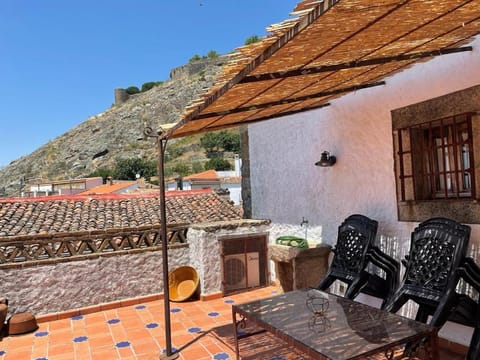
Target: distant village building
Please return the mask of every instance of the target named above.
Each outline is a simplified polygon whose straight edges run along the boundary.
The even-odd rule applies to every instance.
[[[234,160],[234,170],[230,171],[221,171],[209,170],[184,177],[179,177],[174,179],[170,179],[167,183],[166,191],[183,190],[210,189],[216,190],[217,189],[222,189],[229,192],[230,199],[235,205],[239,205],[242,203],[241,198],[241,160],[237,155]]]
[[[21,197],[33,197],[57,195],[75,195],[103,184],[103,180],[102,177],[95,177],[91,178],[73,179],[55,181],[47,181],[26,185],[29,190],[21,193]]]
[[[136,181],[116,181],[110,180],[107,184],[103,184],[87,190],[79,194],[82,195],[91,195],[96,194],[94,195],[111,194],[126,194],[134,192],[139,189],[139,183]]]

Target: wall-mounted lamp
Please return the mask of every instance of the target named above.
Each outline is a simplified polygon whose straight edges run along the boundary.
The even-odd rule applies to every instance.
[[[323,151],[321,155],[321,159],[317,162],[315,164],[316,166],[320,166],[324,167],[333,166],[336,162],[336,157],[332,155],[327,151]]]

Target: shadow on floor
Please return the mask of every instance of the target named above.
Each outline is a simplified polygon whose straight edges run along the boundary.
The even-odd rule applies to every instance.
[[[311,358],[307,355],[294,349],[286,343],[267,332],[258,333],[259,329],[252,326],[248,326],[239,330],[239,334],[242,338],[239,341],[241,360],[251,360],[266,359],[273,360],[277,359],[294,360],[310,360]],[[227,346],[234,352],[235,350],[235,345],[233,337],[233,329],[231,324],[227,324],[210,329],[210,333]],[[461,355],[453,353],[440,349],[440,358],[435,360],[460,360],[465,358]],[[393,359],[398,360],[409,359],[403,356],[403,349],[397,348]],[[373,360],[382,360],[386,358],[383,354],[380,354],[367,358]],[[409,358],[415,360],[427,359],[422,353],[419,357]],[[248,336],[250,333],[255,335]]]

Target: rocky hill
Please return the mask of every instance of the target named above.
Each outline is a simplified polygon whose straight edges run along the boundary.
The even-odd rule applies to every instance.
[[[99,168],[112,168],[117,159],[137,157],[155,160],[156,152],[154,140],[143,136],[144,122],[155,129],[162,124],[178,121],[185,106],[205,88],[212,85],[226,59],[221,57],[196,61],[172,70],[169,80],[145,92],[128,96],[125,102],[118,102],[104,112],[89,118],[76,127],[52,140],[26,156],[19,158],[0,170],[0,196],[18,195],[21,184],[64,179],[72,179],[84,177]]]

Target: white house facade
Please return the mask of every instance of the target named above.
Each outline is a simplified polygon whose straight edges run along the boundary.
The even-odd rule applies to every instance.
[[[252,125],[248,127],[252,218],[271,219],[270,241],[281,235],[303,235],[305,229],[299,226],[303,218],[308,220],[308,241],[335,245],[338,225],[350,214],[359,213],[377,220],[379,224],[377,240],[390,248],[393,255],[399,258],[408,250],[411,232],[419,221],[399,221],[398,190],[395,157],[398,150],[394,146],[392,111],[438,98],[464,90],[468,101],[480,101],[468,91],[480,85],[480,36],[471,43],[472,51],[441,56],[427,62],[421,63],[385,79],[386,85],[361,90],[332,101],[330,106]],[[470,255],[480,261],[480,221],[471,224]],[[336,163],[330,167],[315,166],[323,151],[328,151],[336,157]],[[480,122],[480,105],[471,114],[475,137],[475,122]],[[468,345],[470,336],[456,333],[454,340]],[[480,157],[480,148],[473,141],[473,151],[478,161]],[[478,172],[478,166],[471,165]],[[276,186],[271,186],[273,178]]]

